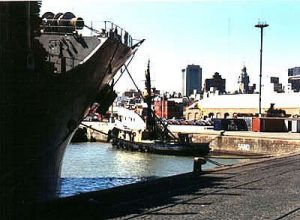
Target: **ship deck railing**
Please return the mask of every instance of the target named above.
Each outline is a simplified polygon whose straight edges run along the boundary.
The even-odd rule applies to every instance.
[[[68,35],[81,34],[85,36],[97,36],[105,38],[113,38],[118,40],[123,44],[129,47],[133,47],[134,41],[138,41],[134,39],[133,39],[131,35],[124,29],[110,21],[97,21],[95,22],[91,22],[91,26],[86,25],[85,24],[83,29],[78,28],[75,26],[70,26],[54,25],[47,23],[43,24],[40,26],[42,35],[43,34],[64,35]],[[93,28],[93,23],[99,23],[103,24],[98,26],[102,27],[100,32],[98,29]]]

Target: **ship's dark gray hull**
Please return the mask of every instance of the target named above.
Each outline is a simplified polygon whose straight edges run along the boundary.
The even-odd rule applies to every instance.
[[[55,197],[58,189],[58,184],[62,159],[65,149],[77,127],[83,118],[89,107],[99,93],[131,55],[132,49],[115,38],[100,38],[99,43],[95,48],[90,48],[89,56],[83,56],[84,52],[80,52],[80,45],[75,45],[78,53],[74,55],[79,60],[74,67],[61,72],[54,72],[51,64],[48,59],[49,55],[47,51],[48,42],[53,36],[39,36],[32,40],[32,55],[35,61],[33,67],[28,66],[28,50],[23,48],[22,44],[26,45],[27,37],[16,37],[17,31],[12,29],[5,21],[1,23],[1,30],[7,29],[12,36],[11,41],[7,41],[10,36],[1,36],[1,49],[0,53],[1,63],[1,111],[1,145],[0,149],[1,171],[0,183],[1,219],[12,219],[27,218],[21,214],[29,214],[31,219],[35,219],[34,215],[36,204]],[[8,7],[3,11],[4,5],[0,5],[2,15],[9,14],[13,7]],[[92,38],[85,39],[88,46],[98,41]],[[25,21],[16,20],[14,24]],[[16,48],[12,52],[9,48]],[[17,6],[22,10],[23,6]],[[2,39],[6,39],[7,45]]]

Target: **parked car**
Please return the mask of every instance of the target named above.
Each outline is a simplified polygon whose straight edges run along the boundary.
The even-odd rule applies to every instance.
[[[192,120],[186,120],[186,123],[189,125],[195,125],[195,122]]]
[[[201,120],[197,120],[195,123],[195,125],[201,126],[205,126],[207,124],[205,122]]]

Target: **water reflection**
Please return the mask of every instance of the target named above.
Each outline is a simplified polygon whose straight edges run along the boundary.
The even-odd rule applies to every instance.
[[[68,147],[64,156],[62,170],[62,177],[79,177],[83,178],[100,177],[121,177],[121,178],[153,176],[165,176],[178,174],[180,173],[192,171],[193,163],[193,157],[164,156],[166,155],[147,154],[138,152],[133,152],[119,151],[111,148],[111,145],[107,143],[82,143],[80,144],[72,144]]]
[[[109,143],[82,143],[78,144],[72,144],[68,146],[64,156],[62,168],[61,189],[60,196],[69,196],[77,193],[109,188],[121,185],[133,183],[146,180],[150,178],[154,178],[179,174],[192,171],[193,167],[193,157],[184,157],[149,154],[137,152],[131,152],[121,151],[113,149]],[[237,160],[222,160],[218,159],[218,163],[229,164],[237,163]],[[213,168],[215,165],[208,163],[204,165],[204,169]]]

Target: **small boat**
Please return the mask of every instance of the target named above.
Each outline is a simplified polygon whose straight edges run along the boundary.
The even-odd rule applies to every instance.
[[[192,140],[190,134],[184,134],[180,133],[176,136],[167,128],[167,124],[157,117],[152,109],[151,104],[154,97],[152,93],[150,75],[150,62],[148,62],[148,67],[146,73],[146,82],[145,80],[146,90],[144,99],[147,104],[147,108],[146,127],[144,130],[140,129],[140,130],[127,129],[118,127],[114,127],[108,134],[108,141],[112,140],[111,141],[114,148],[119,149],[132,151],[136,151],[159,154],[171,155],[190,156],[206,156],[210,151],[209,142],[201,143],[192,143]]]
[[[116,149],[134,151],[138,151],[148,153],[161,154],[166,155],[189,156],[204,156],[208,154],[210,150],[209,149],[209,144],[207,143],[189,143],[169,142],[165,142],[157,140],[155,141],[145,141],[137,142],[120,139],[113,139],[112,144]]]

